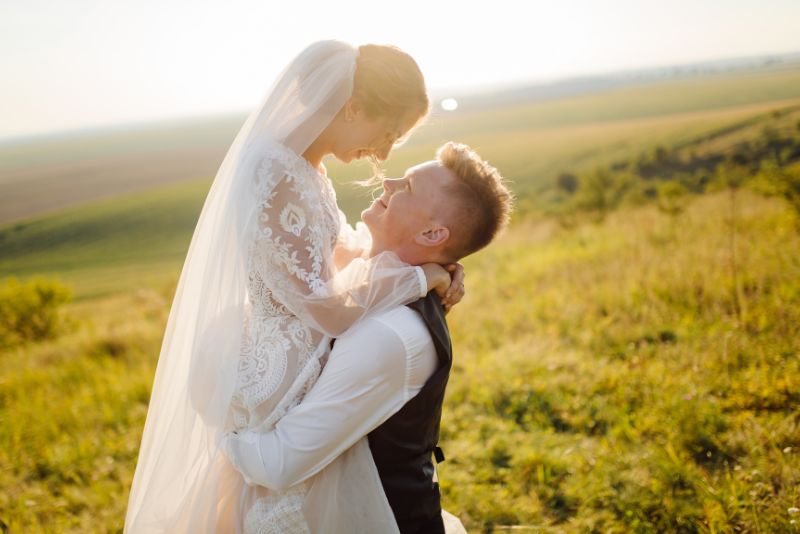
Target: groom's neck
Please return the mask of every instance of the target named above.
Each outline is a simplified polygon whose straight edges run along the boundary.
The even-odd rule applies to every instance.
[[[382,247],[378,246],[374,243],[373,243],[371,248],[368,254],[369,258],[375,257],[376,256],[382,252],[384,252],[386,249]]]
[[[428,258],[422,257],[423,256],[413,250],[409,250],[403,247],[399,248],[382,247],[374,243],[369,253],[370,258],[376,256],[382,252],[390,251],[395,253],[404,263],[411,265],[417,265],[417,266],[434,261]]]

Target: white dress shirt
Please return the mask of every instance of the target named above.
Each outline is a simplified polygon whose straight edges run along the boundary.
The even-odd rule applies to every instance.
[[[245,431],[228,437],[223,445],[228,457],[247,482],[282,491],[311,477],[402,408],[409,399],[416,395],[437,367],[437,357],[428,329],[418,313],[404,305],[391,310],[366,317],[337,339],[319,379],[299,405],[293,408],[268,432]]]

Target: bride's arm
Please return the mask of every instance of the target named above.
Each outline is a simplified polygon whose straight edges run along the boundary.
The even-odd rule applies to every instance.
[[[258,234],[254,250],[254,266],[277,300],[312,328],[334,337],[340,335],[368,311],[380,311],[406,304],[424,296],[434,287],[443,292],[448,280],[430,264],[424,269],[403,263],[394,253],[385,252],[368,259],[355,258],[340,270],[336,269],[333,258],[333,242],[324,222],[314,215],[322,211],[311,204],[320,201],[318,196],[309,194],[309,184],[288,174],[278,174],[279,178],[267,188],[269,192],[262,203],[259,215]],[[435,275],[433,280],[426,278],[428,274]]]

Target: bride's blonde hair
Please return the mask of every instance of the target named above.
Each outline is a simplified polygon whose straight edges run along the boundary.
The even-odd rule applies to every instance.
[[[353,94],[363,105],[367,114],[372,118],[385,118],[400,124],[407,118],[412,117],[416,119],[415,126],[419,125],[428,113],[430,105],[423,75],[416,62],[412,57],[395,46],[387,45],[366,44],[359,46],[359,50],[353,84]],[[371,157],[374,177],[362,183],[362,185],[376,185],[382,177],[382,172],[377,158]],[[410,132],[406,132],[396,145],[403,141]]]
[[[353,86],[353,95],[361,101],[371,118],[384,117],[398,120],[410,115],[415,115],[420,119],[428,113],[429,101],[422,72],[412,57],[395,46],[387,45],[366,44],[359,47]]]

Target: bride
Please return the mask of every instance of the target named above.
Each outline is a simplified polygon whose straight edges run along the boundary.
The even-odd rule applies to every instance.
[[[361,256],[371,241],[365,228],[352,229],[336,205],[335,193],[321,160],[330,153],[343,162],[366,157],[384,161],[395,143],[425,117],[429,105],[421,72],[412,58],[394,47],[367,45],[356,48],[333,40],[311,44],[283,70],[258,110],[248,118],[221,165],[202,210],[180,278],[166,328],[126,516],[125,532],[307,532],[315,510],[303,510],[310,482],[281,493],[246,484],[223,456],[220,444],[225,431],[245,429],[268,430],[303,397],[316,380],[333,339],[366,314],[409,303],[435,288],[450,306],[461,298],[461,271],[432,264],[412,268],[388,251],[368,260]],[[325,480],[346,480],[362,510],[358,513],[360,524],[386,525],[386,532],[398,531],[366,447],[355,448],[327,468]],[[347,526],[347,510],[327,512],[325,524]],[[314,492],[325,491],[325,485],[316,484]]]

